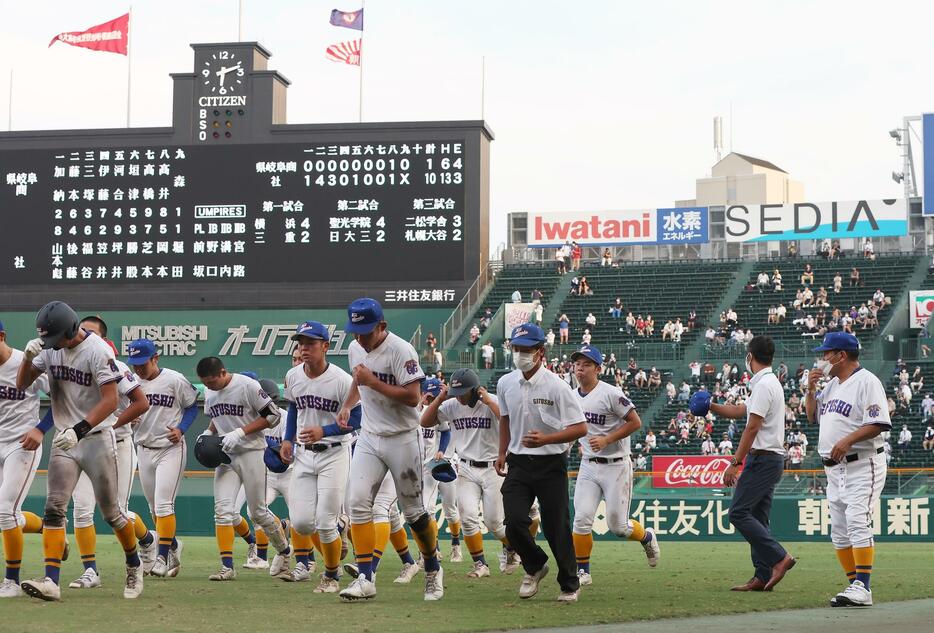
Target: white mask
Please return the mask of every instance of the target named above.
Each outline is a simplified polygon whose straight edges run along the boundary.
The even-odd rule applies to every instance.
[[[825,376],[829,376],[833,366],[833,363],[828,360],[820,359],[815,362],[814,366],[815,370],[821,373]]]
[[[524,372],[528,372],[535,368],[537,363],[536,358],[536,352],[514,352],[513,357],[514,363],[516,368]]]

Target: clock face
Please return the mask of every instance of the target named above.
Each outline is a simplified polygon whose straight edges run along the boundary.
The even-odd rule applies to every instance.
[[[200,80],[205,91],[211,94],[218,95],[234,94],[242,91],[244,86],[243,82],[245,73],[243,61],[237,57],[235,52],[224,50],[217,50],[204,60],[200,70]]]

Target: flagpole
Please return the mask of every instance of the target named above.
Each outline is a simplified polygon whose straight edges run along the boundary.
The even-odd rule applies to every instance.
[[[364,29],[361,29],[360,35],[359,80],[358,95],[359,99],[358,106],[358,119],[362,124],[363,83],[363,41]],[[361,11],[363,11],[365,4],[365,0],[361,0]]]
[[[14,71],[11,67],[9,78],[9,85],[8,108],[8,131],[12,131],[12,116],[13,94],[13,81]]]
[[[126,124],[129,129],[131,125],[131,63],[132,41],[130,37],[130,33],[132,21],[132,5],[130,5],[127,24],[127,103]]]
[[[481,71],[481,120],[485,119],[484,118],[485,110],[485,56],[482,56]]]
[[[243,0],[239,0],[238,25],[238,41],[243,41]]]

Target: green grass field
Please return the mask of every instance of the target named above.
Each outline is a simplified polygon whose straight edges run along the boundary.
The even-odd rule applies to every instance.
[[[176,579],[147,579],[142,597],[134,601],[122,599],[123,567],[119,545],[113,536],[100,534],[98,540],[102,588],[91,590],[63,590],[62,603],[46,603],[28,598],[0,601],[3,632],[43,633],[64,631],[109,632],[225,631],[406,632],[428,630],[435,632],[475,631],[592,624],[675,617],[825,606],[829,598],[842,588],[842,576],[830,543],[791,543],[789,549],[800,561],[774,593],[740,594],[728,592],[728,587],[751,576],[747,547],[740,543],[696,543],[662,542],[662,559],[658,568],[648,569],[641,548],[629,542],[597,542],[593,557],[594,585],[583,589],[579,603],[565,606],[555,602],[558,590],[552,572],[537,597],[527,601],[517,599],[520,575],[502,576],[495,569],[491,578],[469,581],[465,576],[470,563],[445,563],[445,599],[434,604],[422,601],[423,576],[419,574],[410,586],[392,584],[400,566],[394,553],[380,571],[377,599],[367,603],[341,604],[336,595],[313,595],[314,583],[291,584],[270,578],[266,572],[241,570],[236,582],[210,583],[206,577],[218,566],[213,538],[187,538],[182,574]],[[929,544],[882,544],[878,548],[873,585],[875,602],[934,597],[934,583],[930,583],[930,570],[934,564],[934,548]],[[24,579],[38,574],[42,548],[38,537],[28,536],[24,564]],[[80,574],[81,567],[72,537],[72,558],[63,565],[62,580],[64,585]],[[237,565],[242,564],[245,552],[243,541],[237,541]],[[487,543],[490,565],[496,561],[494,545]]]

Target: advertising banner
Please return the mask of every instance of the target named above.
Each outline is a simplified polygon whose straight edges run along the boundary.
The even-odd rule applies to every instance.
[[[613,246],[647,244],[682,244],[707,242],[709,238],[708,221],[708,209],[704,207],[601,211],[587,212],[583,211],[546,213],[528,212],[528,246],[533,247],[559,247],[568,241],[575,242],[582,246]]]
[[[723,474],[730,464],[731,456],[708,456],[660,456],[652,456],[652,468],[654,472],[652,486],[658,488],[723,488]]]
[[[530,322],[533,316],[536,305],[535,303],[506,303],[504,306],[505,311],[504,315],[505,319],[505,337],[509,338],[514,328],[521,324]]]
[[[934,311],[934,290],[911,290],[909,304],[910,314],[910,327],[913,329],[922,329]]]

